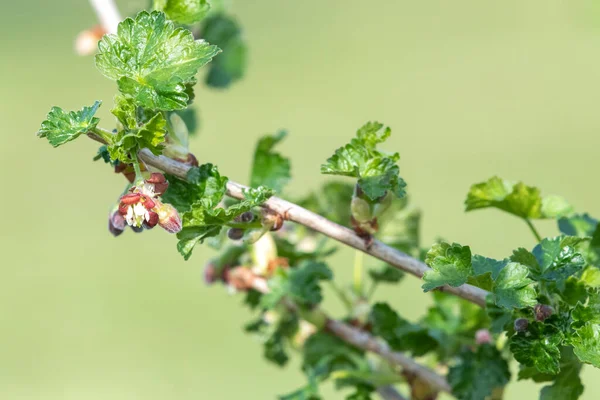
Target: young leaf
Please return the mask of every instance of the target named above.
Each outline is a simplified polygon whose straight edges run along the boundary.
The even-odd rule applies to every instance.
[[[153,117],[138,128],[126,128],[118,132],[114,139],[113,143],[107,146],[108,152],[112,160],[118,160],[124,163],[131,163],[130,153],[135,153],[144,148],[149,149],[153,154],[158,155],[162,153],[166,132],[166,121],[161,113],[156,113]]]
[[[542,198],[538,188],[527,186],[521,182],[515,184],[497,177],[492,177],[487,181],[473,185],[470,189],[465,202],[466,211],[494,207],[525,219],[555,218],[567,215],[572,212],[572,207],[563,199],[557,196],[549,196]]]
[[[478,347],[476,351],[464,350],[459,356],[459,363],[450,368],[448,375],[448,381],[452,388],[452,393],[458,400],[478,400],[488,398],[493,392],[496,389],[504,387],[510,381],[510,373],[507,361],[503,358],[501,353],[493,346],[489,344],[484,344]]]
[[[388,304],[382,303],[377,303],[372,308],[369,320],[373,327],[373,333],[385,340],[394,350],[411,352],[414,356],[421,356],[435,349],[438,345],[437,341],[429,335],[427,328],[408,322],[399,316]]]
[[[220,175],[217,167],[211,164],[204,164],[201,166],[192,168],[188,171],[186,182],[171,175],[165,175],[169,183],[169,187],[162,197],[165,202],[171,204],[181,213],[188,211],[192,206],[196,202],[203,198],[208,198],[211,204],[218,204],[225,194],[228,178]]]
[[[262,137],[259,141],[255,150],[250,185],[254,187],[261,185],[271,188],[277,192],[281,192],[283,188],[291,178],[290,171],[290,163],[289,159],[284,157],[279,153],[272,150],[280,141],[284,139],[287,134],[285,131],[280,131],[274,135],[267,135]]]
[[[566,279],[582,270],[585,266],[585,261],[582,255],[576,252],[574,248],[570,246],[565,246],[565,237],[546,238],[534,248],[532,253],[535,256],[539,266],[539,270],[534,270],[534,277],[538,280],[551,281],[556,282],[562,285]]]
[[[194,77],[200,67],[206,64],[219,52],[218,48],[201,40],[195,41],[191,32],[182,28],[175,28],[173,22],[167,20],[164,13],[156,11],[150,13],[142,11],[134,19],[128,18],[119,24],[117,34],[109,34],[104,36],[99,43],[99,51],[95,59],[97,68],[108,78],[117,81],[121,93],[134,101],[136,105],[149,109],[168,110],[184,109],[187,105],[190,96],[186,93],[186,84],[194,81]]]
[[[204,197],[192,205],[191,209],[182,215],[183,228],[177,235],[179,241],[177,246],[179,251],[187,261],[190,257],[194,247],[197,243],[201,243],[207,238],[218,235],[224,225],[232,221],[238,216],[265,202],[272,194],[272,190],[262,187],[248,189],[245,193],[245,199],[225,209],[215,206],[217,205],[214,201],[215,197]]]
[[[70,141],[96,128],[99,119],[94,116],[101,104],[101,101],[97,101],[90,107],[84,107],[79,111],[64,112],[60,107],[53,107],[41,125],[40,130],[36,133],[40,137],[45,137],[53,147],[57,147]]]
[[[202,30],[204,39],[222,49],[223,53],[216,57],[210,65],[205,81],[208,86],[219,88],[224,88],[243,77],[246,69],[247,59],[247,45],[238,22],[230,16],[221,13],[217,13],[205,19],[202,26]]]
[[[433,245],[431,249],[427,252],[425,263],[433,269],[424,274],[423,279],[425,282],[422,286],[423,290],[426,292],[446,284],[456,287],[466,283],[469,277],[473,275],[473,268],[471,262],[471,252],[469,246],[462,246],[456,243],[450,244],[445,242],[441,242]]]
[[[570,338],[570,342],[573,346],[574,352],[581,361],[592,365],[600,369],[600,323],[586,323],[585,325],[575,330],[575,333]]]
[[[537,294],[532,280],[528,278],[529,270],[526,266],[513,262],[511,262],[502,269],[493,284],[492,291],[494,295],[495,303],[499,306],[506,308],[522,308],[530,306],[534,306],[537,302],[536,298]]]
[[[406,185],[403,179],[399,177],[399,168],[396,163],[399,159],[399,153],[387,154],[379,151],[375,148],[377,144],[384,142],[391,134],[390,128],[382,129],[384,125],[376,122],[369,122],[357,131],[357,137],[352,139],[350,143],[336,150],[333,156],[328,159],[326,163],[321,166],[321,173],[326,174],[346,176],[358,178],[358,185],[370,200],[374,201],[385,195],[389,191],[393,192],[397,197],[402,198],[405,194],[404,188]]]
[[[501,270],[508,264],[509,260],[497,260],[477,255],[472,256],[472,263],[474,274],[475,276],[469,278],[468,283],[489,291],[492,290],[493,282],[498,276]]]
[[[564,339],[562,332],[556,326],[535,321],[530,323],[526,332],[521,332],[514,335],[510,340],[510,349],[517,361],[526,366],[535,367],[539,372],[548,374],[557,375],[560,371],[560,347]]]
[[[397,283],[401,281],[404,277],[405,273],[397,268],[392,267],[388,264],[384,264],[377,269],[372,269],[368,271],[369,275],[374,282],[381,283]]]
[[[165,13],[169,19],[177,23],[185,25],[192,25],[202,20],[206,15],[210,9],[210,5],[207,0],[154,0],[154,8]]]

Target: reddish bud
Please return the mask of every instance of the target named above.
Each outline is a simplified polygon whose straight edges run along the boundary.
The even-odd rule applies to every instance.
[[[139,202],[141,198],[141,194],[139,193],[130,193],[123,195],[120,199],[120,203],[126,205],[131,205],[135,204]]]
[[[477,331],[476,330],[475,337],[476,343],[480,345],[488,343],[486,344],[492,343],[492,337],[488,329],[481,329]]]
[[[535,318],[536,320],[541,322],[548,318],[552,315],[554,311],[553,308],[547,305],[541,304],[537,304],[534,308],[534,312]]]
[[[163,228],[170,233],[176,233],[182,230],[182,224],[181,219],[176,209],[172,205],[168,204],[161,204],[156,210],[158,214],[159,218],[159,225]]]
[[[145,221],[144,224],[146,227],[151,228],[152,228],[157,225],[159,221],[159,217],[157,213],[152,211],[149,212],[149,217],[148,221]]]
[[[117,211],[116,211],[109,215],[109,222],[108,226],[111,233],[116,237],[123,233],[126,226],[126,222],[123,216]]]
[[[156,204],[150,197],[144,196],[141,199],[142,203],[147,210],[152,210],[156,205]]]
[[[154,187],[154,192],[159,195],[162,195],[167,189],[169,185],[168,181],[166,179],[162,173],[159,173],[155,172],[151,174],[150,178],[147,179],[146,182],[153,185]]]
[[[210,285],[214,283],[218,280],[218,277],[217,270],[213,263],[210,262],[206,264],[204,271],[204,280],[207,285]]]

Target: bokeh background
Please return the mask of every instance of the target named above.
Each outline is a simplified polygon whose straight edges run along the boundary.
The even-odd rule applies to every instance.
[[[399,0],[260,0],[234,2],[233,9],[243,26],[251,49],[247,77],[227,91],[200,90],[195,104],[201,111],[203,127],[191,146],[200,160],[216,163],[225,175],[245,183],[255,141],[262,134],[286,127],[292,133],[280,149],[292,159],[295,178],[287,194],[297,195],[324,182],[318,167],[336,147],[347,141],[366,120],[377,119],[393,127],[393,134],[385,148],[401,152],[401,171],[413,200],[424,212],[422,238],[426,246],[439,236],[471,246],[475,252],[501,258],[518,246],[533,247],[534,239],[521,221],[493,210],[464,214],[462,203],[470,184],[497,175],[539,186],[544,193],[563,194],[578,209],[600,217],[596,179],[600,141],[600,3],[592,0],[417,1]],[[190,261],[184,262],[175,249],[176,239],[160,230],[114,238],[106,231],[107,212],[123,188],[123,180],[103,164],[90,162],[97,145],[84,139],[55,150],[34,135],[52,104],[74,110],[101,98],[103,125],[110,127],[109,111],[116,86],[96,72],[92,59],[73,54],[73,40],[77,33],[97,22],[86,0],[33,0],[27,2],[3,1],[0,29],[0,169],[2,173],[0,204],[0,399],[129,399],[272,399],[305,383],[295,362],[281,370],[261,360],[262,347],[240,328],[250,318],[239,297],[232,297],[219,287],[207,288],[202,281],[202,267],[214,251],[199,247]],[[416,279],[407,278],[400,289],[381,290],[378,296],[398,306],[408,318],[417,318],[429,304]],[[344,250],[331,263],[340,281],[349,281],[352,251]],[[585,367],[585,400],[598,399],[600,371]],[[509,387],[507,399],[536,399],[539,388],[528,382]],[[132,14],[145,5],[143,1],[120,1],[122,13]],[[544,235],[557,232],[551,222],[538,224]],[[335,314],[341,307],[332,297],[326,305]],[[324,393],[327,399],[343,398],[329,389]]]

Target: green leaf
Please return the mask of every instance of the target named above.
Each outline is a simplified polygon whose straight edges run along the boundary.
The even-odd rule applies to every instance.
[[[224,88],[243,77],[246,69],[247,59],[247,45],[238,22],[231,16],[220,13],[208,17],[203,23],[202,30],[204,39],[216,45],[223,50],[223,53],[216,57],[210,65],[208,73],[205,79],[206,85],[218,88]]]
[[[400,198],[404,197],[405,193],[404,189],[406,185],[403,179],[399,177],[399,167],[395,164],[399,159],[399,153],[388,154],[378,151],[374,146],[385,141],[391,134],[390,128],[383,129],[383,125],[376,122],[369,122],[357,131],[357,137],[352,139],[350,143],[336,150],[333,156],[328,159],[326,163],[321,166],[321,173],[326,174],[346,176],[358,178],[358,185],[370,200],[374,201],[380,198],[390,191]]]
[[[497,260],[477,255],[472,256],[472,264],[475,277],[469,277],[468,283],[476,286],[488,291],[492,290],[493,282],[498,276],[501,270],[508,264],[509,260]]]
[[[191,25],[200,21],[204,18],[210,9],[210,5],[207,0],[154,0],[154,8],[159,11],[163,11],[169,19],[177,23],[187,25]]]
[[[311,307],[320,303],[323,299],[322,292],[319,282],[323,280],[330,280],[334,277],[332,273],[325,263],[306,260],[302,262],[299,266],[291,269],[287,275],[279,275],[269,281],[269,286],[271,290],[268,294],[264,295],[262,305],[266,308],[274,308],[284,296],[288,296],[296,303],[303,306]]]
[[[427,328],[408,322],[399,316],[388,304],[382,303],[377,303],[372,308],[369,320],[373,327],[373,333],[378,336],[384,339],[390,346],[393,350],[410,352],[415,356],[421,356],[435,349],[438,345],[437,341],[429,335]]]
[[[186,182],[171,175],[165,175],[169,183],[169,187],[162,197],[164,202],[172,204],[181,213],[189,211],[193,204],[203,198],[207,198],[211,204],[218,204],[223,197],[226,191],[227,177],[221,176],[216,166],[209,164],[205,164],[199,167],[193,167],[188,171]]]
[[[539,266],[539,271],[534,271],[534,278],[537,280],[552,281],[562,285],[566,279],[582,270],[585,266],[585,261],[582,255],[576,252],[573,247],[564,245],[567,238],[559,236],[554,238],[546,238],[534,248],[532,253],[535,256]]]
[[[323,332],[319,332],[310,336],[305,343],[303,349],[303,361],[302,368],[306,371],[312,371],[322,379],[328,378],[333,371],[348,370],[354,370],[361,367],[362,363],[366,364],[361,351],[349,345],[336,336],[331,335]]]
[[[168,110],[184,109],[188,104],[189,96],[186,92],[186,84],[193,81],[198,69],[210,61],[219,52],[219,48],[201,40],[195,41],[191,32],[182,28],[176,28],[172,22],[167,20],[164,13],[156,11],[150,13],[142,11],[134,19],[128,18],[119,24],[117,34],[107,34],[99,41],[99,51],[95,59],[97,68],[108,78],[117,81],[121,93],[134,101],[136,105],[149,109]]]
[[[584,388],[579,375],[582,367],[581,363],[577,359],[574,355],[572,350],[568,347],[563,347],[561,352],[560,373],[554,379],[554,384],[543,387],[540,393],[540,400],[576,400],[582,395]]]
[[[315,375],[312,371],[307,371],[308,383],[305,387],[283,396],[279,396],[279,400],[322,400],[319,394],[317,377]]]
[[[510,381],[510,373],[507,361],[503,358],[501,354],[493,345],[485,344],[478,347],[476,351],[464,350],[459,356],[459,362],[450,368],[448,375],[448,381],[452,388],[452,393],[458,400],[479,400],[484,399],[491,395],[495,389],[502,388]]]
[[[513,262],[509,262],[500,272],[492,287],[492,291],[495,297],[495,303],[499,306],[506,308],[521,308],[533,306],[537,303],[537,294],[532,280],[528,278],[529,270],[526,266]]]
[[[600,323],[591,323],[587,322],[585,325],[575,330],[574,334],[570,338],[570,342],[574,348],[574,352],[581,361],[592,365],[600,369]]]
[[[368,271],[369,275],[374,282],[381,283],[398,283],[404,278],[405,274],[404,272],[387,264],[385,264],[377,269],[372,269]]]
[[[64,112],[60,107],[53,107],[41,125],[40,129],[37,133],[38,137],[47,138],[52,147],[57,147],[70,141],[75,139],[81,135],[95,129],[100,120],[94,116],[102,102],[97,101],[90,107],[84,107],[79,111]]]
[[[462,246],[456,243],[450,244],[445,242],[441,242],[433,245],[427,253],[425,263],[433,269],[424,273],[423,279],[425,282],[422,286],[423,290],[426,292],[446,284],[455,287],[459,286],[467,282],[468,278],[473,275],[473,268],[471,262],[471,252],[469,246]]]
[[[290,171],[290,163],[289,159],[284,157],[279,153],[273,151],[273,149],[280,141],[284,139],[287,134],[285,131],[280,131],[276,134],[263,136],[259,141],[255,150],[250,185],[254,187],[261,185],[271,188],[277,192],[281,192],[284,187],[291,178]]]
[[[589,214],[585,213],[586,214],[577,214],[567,217],[563,217],[558,220],[558,225],[560,232],[566,235],[571,236],[577,236],[584,237],[593,235],[594,231],[598,225],[598,220],[592,218]]]
[[[473,185],[470,189],[465,202],[466,211],[493,207],[504,211],[525,219],[532,219],[555,218],[566,216],[572,212],[572,207],[561,197],[552,195],[542,198],[538,188],[527,186],[523,182],[516,183],[510,182],[497,177],[492,177],[487,181]]]
[[[495,295],[491,294],[486,297],[486,310],[487,314],[491,320],[490,326],[489,328],[492,333],[500,333],[507,330],[512,329],[511,327],[514,319],[513,311],[500,307],[495,304],[494,296]]]
[[[560,371],[560,347],[564,339],[563,333],[556,327],[552,325],[534,321],[529,324],[527,331],[515,334],[510,340],[510,349],[517,361],[526,366],[535,367],[539,372],[548,374],[557,375]]]
[[[137,128],[126,128],[118,132],[114,139],[113,143],[107,146],[108,152],[112,160],[118,160],[124,163],[131,163],[131,154],[135,154],[140,150],[146,148],[156,155],[161,155],[166,134],[166,121],[161,113],[156,113],[152,118]]]
[[[257,333],[262,342],[264,347],[264,357],[269,361],[279,366],[285,366],[289,360],[286,348],[286,340],[292,337],[298,330],[298,318],[294,315],[290,313],[285,313],[284,315],[275,315],[276,321],[267,323],[264,314],[255,320],[249,323],[245,327],[245,332]]]
[[[251,188],[245,191],[245,199],[227,208],[216,207],[215,201],[216,197],[204,197],[192,205],[191,209],[183,214],[182,219],[183,228],[177,235],[179,241],[177,246],[179,251],[187,261],[190,257],[194,247],[197,243],[201,243],[206,239],[218,235],[224,225],[232,221],[238,216],[259,206],[265,202],[272,194],[271,190],[263,187],[255,188]]]
[[[532,253],[527,250],[523,248],[519,248],[514,251],[510,258],[511,261],[527,266],[531,271],[539,271],[540,268],[536,258]]]

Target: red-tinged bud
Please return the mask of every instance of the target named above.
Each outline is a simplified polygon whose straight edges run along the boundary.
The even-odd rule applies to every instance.
[[[206,264],[204,271],[204,280],[207,285],[211,285],[217,281],[219,277],[218,276],[217,270],[215,266],[212,262],[210,262]]]
[[[199,163],[197,159],[192,153],[188,153],[186,163],[192,166],[194,166],[198,167],[199,165]]]
[[[492,337],[488,329],[481,329],[475,332],[475,339],[476,343],[480,345],[483,344],[488,344],[492,343]]]
[[[149,228],[150,229],[157,225],[159,221],[159,217],[157,213],[153,211],[150,211],[148,220],[144,222],[145,227]]]
[[[519,318],[514,321],[514,328],[516,332],[523,332],[527,331],[529,323],[529,322],[527,319],[523,318]]]
[[[537,304],[534,308],[534,313],[536,320],[541,322],[545,320],[551,316],[554,312],[553,308],[547,305],[541,304]]]
[[[132,205],[138,203],[142,197],[140,193],[130,193],[123,195],[120,199],[120,203],[127,205]]]
[[[152,184],[154,187],[154,192],[158,195],[162,195],[167,189],[169,185],[168,181],[166,179],[162,173],[156,173],[156,172],[151,174],[150,178],[145,181],[149,184]]]
[[[159,218],[159,225],[163,228],[170,233],[178,233],[182,228],[182,224],[181,219],[176,209],[172,205],[164,203],[166,204],[159,204],[155,210],[158,214]]]
[[[116,237],[124,232],[126,226],[126,222],[124,217],[117,211],[115,211],[109,215],[109,222],[108,226],[111,233]]]
[[[227,274],[227,282],[229,286],[234,288],[237,290],[247,290],[253,287],[254,275],[250,269],[246,267],[236,267],[229,270]]]

